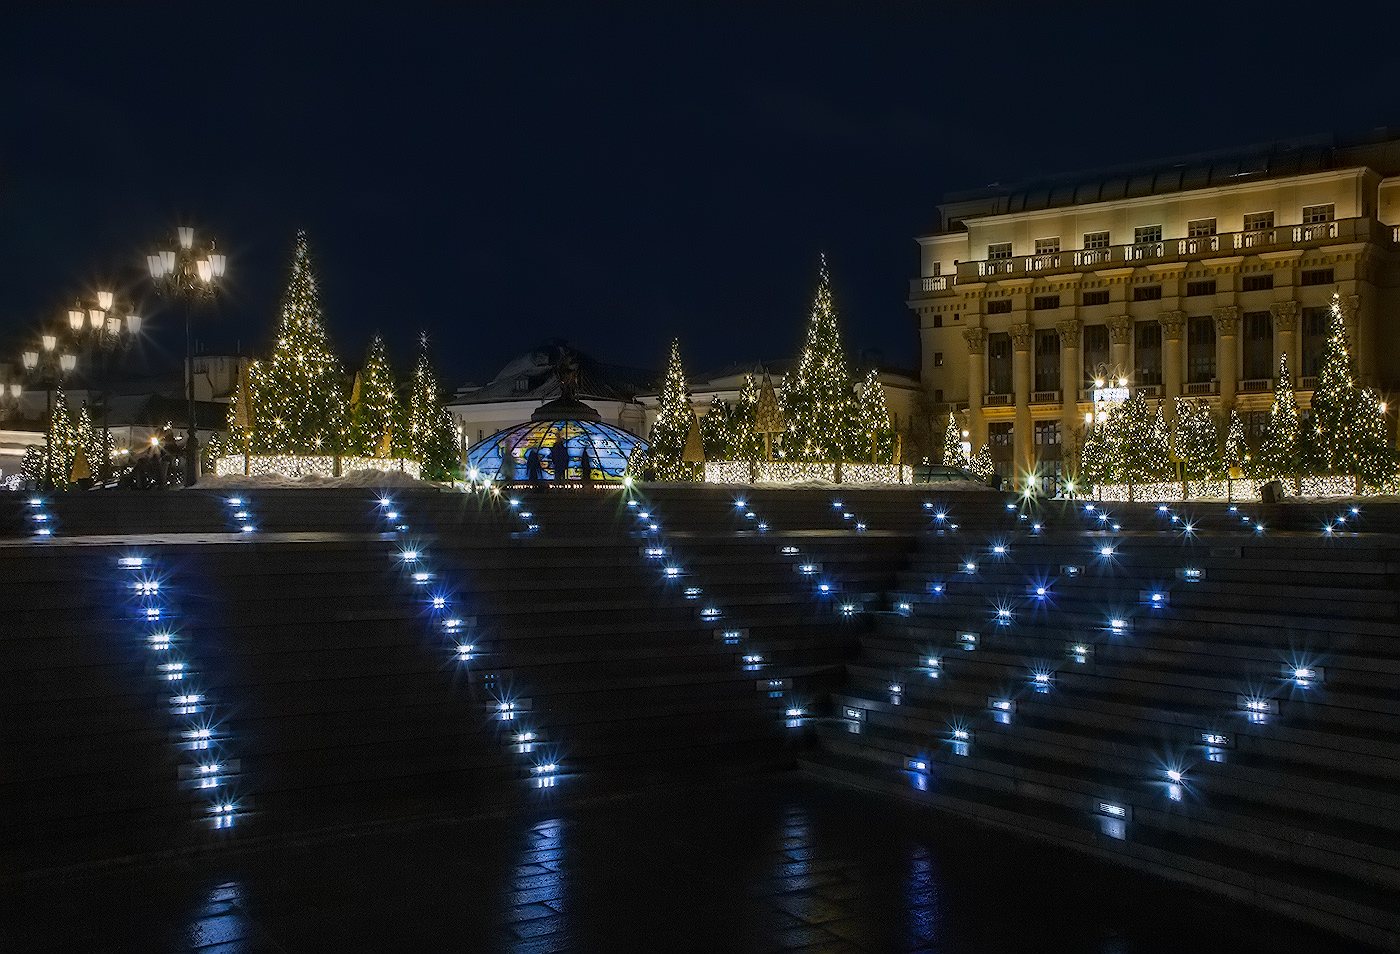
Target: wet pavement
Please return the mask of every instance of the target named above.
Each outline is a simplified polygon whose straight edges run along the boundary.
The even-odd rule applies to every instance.
[[[669,788],[577,804],[542,804],[528,816],[437,819],[211,852],[198,857],[119,867],[0,886],[0,951],[198,951],[204,954],[377,951],[450,952],[663,951],[984,952],[1247,952],[1346,951],[1346,943],[1267,915],[1086,859],[969,827],[951,819],[790,774],[698,788]]]

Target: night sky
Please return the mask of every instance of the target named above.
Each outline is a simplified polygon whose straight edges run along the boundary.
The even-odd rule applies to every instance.
[[[942,193],[1051,173],[1318,134],[1353,135],[1400,122],[1391,42],[1399,19],[1391,6],[1318,8],[1294,17],[1282,5],[1098,4],[845,4],[498,4],[478,6],[185,4],[101,10],[35,3],[0,26],[0,360],[12,360],[79,290],[119,279],[139,299],[142,255],[181,223],[216,236],[230,256],[231,286],[223,304],[200,319],[197,335],[206,352],[266,353],[296,228],[310,233],[331,338],[348,365],[358,366],[372,331],[383,331],[399,364],[411,361],[419,329],[428,330],[446,385],[488,380],[506,360],[545,339],[562,336],[603,361],[660,368],[670,337],[679,336],[689,371],[793,356],[799,348],[822,250],[828,255],[848,349],[880,351],[885,366],[915,367],[916,327],[903,302],[918,265],[914,236],[929,229]],[[150,303],[145,356],[155,362],[183,352],[172,318]]]

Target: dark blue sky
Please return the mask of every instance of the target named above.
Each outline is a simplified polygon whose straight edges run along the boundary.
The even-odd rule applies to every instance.
[[[883,3],[554,4],[505,2],[492,5],[181,5],[7,12],[0,36],[0,357],[4,361],[79,289],[119,275],[180,221],[215,233],[230,254],[233,282],[223,306],[200,321],[206,349],[266,350],[296,228],[309,230],[332,337],[348,364],[359,364],[372,330],[381,329],[401,363],[410,359],[418,329],[429,330],[447,384],[489,377],[506,359],[545,338],[563,336],[603,360],[659,367],[675,335],[691,370],[795,354],[810,303],[819,251],[827,251],[849,349],[879,349],[888,365],[914,367],[917,337],[903,300],[917,265],[914,237],[933,223],[933,206],[942,193],[1041,174],[1321,133],[1353,134],[1400,121],[1388,48],[1398,15],[1356,6],[1294,18],[1266,5],[967,5]],[[171,319],[149,307],[152,358],[179,351]]]

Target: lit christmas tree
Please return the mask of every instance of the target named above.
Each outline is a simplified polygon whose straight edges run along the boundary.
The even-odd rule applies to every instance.
[[[351,399],[349,447],[353,453],[368,457],[379,456],[386,447],[385,437],[389,435],[388,447],[392,456],[412,456],[410,447],[394,445],[394,441],[403,442],[407,429],[402,419],[402,407],[399,401],[397,387],[382,337],[376,333],[370,342],[362,368],[356,377]]]
[[[1167,479],[1172,475],[1172,467],[1167,452],[1166,430],[1159,407],[1155,414],[1148,408],[1146,399],[1137,393],[1110,412],[1110,420],[1117,418],[1111,430],[1118,443],[1113,452],[1117,482],[1141,483]]]
[[[888,464],[894,463],[895,435],[885,399],[884,388],[878,378],[876,370],[870,369],[859,391],[858,415],[859,427],[858,439],[850,449],[850,456],[857,460]]]
[[[45,458],[43,448],[32,446],[26,450],[21,466],[21,477],[27,489],[36,489],[42,487],[44,482]]]
[[[104,439],[103,431],[93,421],[90,407],[85,401],[80,410],[77,426],[77,430],[91,476],[96,479],[101,477],[104,472],[104,464],[110,460],[113,448],[113,443],[109,435]]]
[[[984,443],[967,464],[967,468],[973,475],[982,480],[989,480],[995,472],[989,445]]]
[[[1372,391],[1362,388],[1355,382],[1342,314],[1340,296],[1334,294],[1328,340],[1325,347],[1322,367],[1312,399],[1312,417],[1315,430],[1313,451],[1321,468],[1328,473],[1340,475],[1356,475],[1374,484],[1395,473],[1395,454],[1389,445],[1385,417],[1379,397]]]
[[[1295,396],[1287,366],[1286,353],[1280,359],[1280,374],[1276,382],[1275,394],[1266,431],[1263,438],[1256,461],[1258,476],[1268,478],[1292,476],[1298,473],[1301,465],[1301,424]]]
[[[297,232],[290,279],[283,300],[277,336],[271,359],[258,364],[250,378],[248,413],[253,453],[326,455],[340,452],[346,419],[343,373],[325,332],[318,289],[305,232]]]
[[[48,477],[53,487],[61,489],[68,485],[79,440],[78,434],[67,405],[66,397],[61,387],[55,391],[50,423],[49,439],[50,447],[50,457],[48,461]]]
[[[705,455],[708,460],[734,460],[733,446],[731,438],[731,407],[716,395],[712,399],[709,409],[699,422],[700,434]]]
[[[751,461],[763,459],[764,453],[762,435],[756,432],[755,425],[760,397],[760,388],[753,374],[745,376],[744,386],[735,404],[727,407],[727,441],[731,460],[747,460]]]
[[[1243,422],[1237,411],[1231,410],[1223,455],[1223,464],[1232,477],[1238,473],[1246,472],[1250,465],[1250,460]]]
[[[796,372],[787,376],[781,403],[788,427],[782,439],[782,455],[788,460],[840,461],[859,448],[859,424],[853,387],[841,344],[836,312],[833,306],[828,269],[823,255],[821,262],[819,279],[805,344]]]
[[[943,444],[942,464],[957,467],[966,467],[968,462],[962,448],[962,437],[954,413],[950,412],[944,433]]]
[[[666,375],[655,421],[650,432],[647,463],[652,479],[671,481],[696,479],[695,466],[682,460],[687,437],[694,415],[692,410],[679,350],[679,342],[676,338],[672,343]]]
[[[1117,456],[1118,442],[1116,434],[1116,422],[1111,413],[1105,419],[1096,421],[1089,429],[1080,450],[1078,473],[1078,480],[1081,490],[1087,492],[1090,488],[1115,482],[1118,477]]]
[[[411,457],[420,461],[422,478],[429,480],[449,480],[459,464],[459,454],[453,423],[443,404],[429,360],[427,335],[423,332],[420,336],[420,357],[414,372],[407,417],[408,440],[412,447]]]
[[[1179,397],[1175,401],[1177,421],[1175,439],[1177,457],[1183,461],[1187,479],[1198,479],[1219,475],[1222,469],[1218,428],[1205,402]]]

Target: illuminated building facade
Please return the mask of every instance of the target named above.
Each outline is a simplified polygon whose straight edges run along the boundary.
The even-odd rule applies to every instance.
[[[1060,474],[1082,437],[1097,380],[1125,380],[1130,391],[1159,400],[1170,418],[1176,396],[1203,397],[1222,416],[1236,409],[1255,440],[1265,427],[1283,354],[1300,407],[1307,410],[1320,366],[1334,292],[1339,294],[1359,381],[1384,393],[1400,380],[1400,354],[1385,347],[1397,303],[1397,248],[1400,244],[1400,138],[1348,143],[1308,140],[951,194],[939,206],[939,231],[919,237],[921,274],[911,282],[908,304],[920,321],[923,387],[943,410],[965,411],[973,448],[989,442],[996,467],[1005,475]]]

